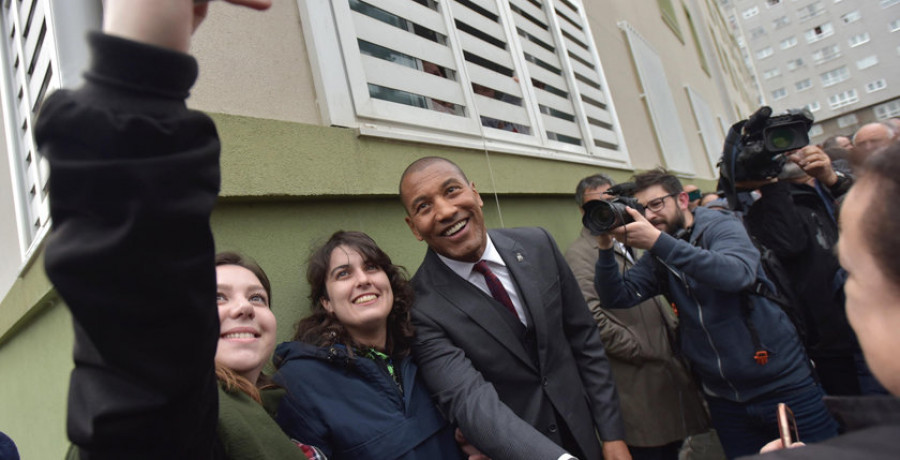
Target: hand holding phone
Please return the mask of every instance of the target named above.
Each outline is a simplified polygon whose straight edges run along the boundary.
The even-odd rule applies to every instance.
[[[790,408],[785,403],[778,403],[777,408],[777,415],[779,432],[781,441],[784,448],[790,448],[792,445],[800,442],[798,431],[794,415]]]

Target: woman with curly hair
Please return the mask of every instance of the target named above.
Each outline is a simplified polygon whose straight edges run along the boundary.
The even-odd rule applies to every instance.
[[[317,446],[331,459],[461,459],[463,454],[455,441],[452,427],[437,410],[417,373],[417,369],[409,354],[413,332],[410,316],[413,295],[403,268],[395,265],[368,235],[358,232],[338,231],[323,245],[314,251],[308,260],[307,277],[311,290],[310,295],[311,313],[299,321],[293,341],[278,345],[274,362],[278,370],[273,379],[288,391],[279,407],[277,421],[288,435]]]

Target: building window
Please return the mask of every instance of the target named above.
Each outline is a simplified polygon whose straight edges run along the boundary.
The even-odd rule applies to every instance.
[[[812,56],[814,61],[817,65],[837,58],[841,56],[840,49],[838,45],[831,45],[813,52]]]
[[[900,19],[898,19],[890,22],[888,26],[889,31],[893,33],[899,30],[900,30]]]
[[[755,6],[742,11],[742,17],[745,19],[749,19],[759,14],[759,8]]]
[[[808,134],[812,139],[812,137],[816,137],[822,135],[824,132],[824,130],[820,124],[813,124],[808,132]]]
[[[780,44],[781,49],[788,49],[793,47],[797,45],[798,41],[796,37],[795,36],[791,36],[781,41]]]
[[[804,21],[821,14],[826,10],[820,1],[817,1],[802,8],[798,9],[797,14],[799,20]]]
[[[886,79],[879,79],[874,81],[873,81],[866,84],[866,89],[867,93],[871,93],[886,88]]]
[[[671,91],[662,60],[652,45],[627,22],[620,22],[619,25],[625,32],[644,95],[643,99],[649,112],[653,128],[667,168],[684,173],[693,173],[694,167],[684,130],[681,125],[675,98]]]
[[[823,87],[828,87],[850,78],[850,73],[846,66],[842,66],[842,67],[826,72],[820,75]]]
[[[819,102],[818,101],[814,101],[811,103],[807,104],[807,108],[810,112],[814,112],[819,111],[821,107]]]
[[[685,15],[689,26],[701,67],[708,76],[710,72],[707,60],[700,42],[700,39],[691,15],[687,7],[683,5]]]
[[[861,17],[859,10],[855,10],[845,14],[841,16],[842,21],[846,24],[848,24],[859,20]]]
[[[900,3],[900,0],[880,0],[880,6],[883,8],[887,8],[895,5],[899,3]]]
[[[14,264],[31,256],[48,230],[50,222],[47,182],[49,174],[48,162],[36,148],[33,133],[35,119],[47,95],[60,87],[77,85],[81,79],[81,70],[87,58],[87,50],[82,37],[86,31],[99,25],[100,3],[40,0],[7,0],[0,7],[0,49],[1,90],[5,125],[6,144],[13,187],[13,196],[21,255],[4,254],[4,259]],[[56,44],[60,42],[68,43],[65,56],[60,56]],[[60,19],[59,14],[65,21],[65,28],[54,27]]]
[[[547,8],[539,9],[528,0],[453,2],[451,12],[432,0],[334,0],[329,8],[321,8],[319,2],[297,2],[305,32],[319,39],[309,41],[312,61],[320,64],[313,69],[320,95],[323,120],[329,125],[358,128],[361,134],[422,141],[469,148],[489,142],[497,150],[564,159],[596,158],[627,164],[629,160],[621,141],[621,133],[590,30],[581,6],[570,1],[544,0]]]
[[[858,102],[859,98],[856,89],[852,89],[831,96],[829,99],[829,104],[831,109],[833,110]]]
[[[759,26],[753,28],[749,31],[750,39],[754,40],[766,35],[765,29],[763,26]]]
[[[808,30],[805,35],[806,37],[807,43],[812,43],[820,40],[829,36],[833,35],[834,31],[833,27],[831,23],[826,23],[821,25],[814,27]]]
[[[786,26],[790,24],[790,19],[786,16],[782,16],[778,18],[776,18],[773,22],[773,26],[775,29],[779,29]]]
[[[662,19],[682,43],[684,43],[684,39],[680,27],[677,17],[675,7],[672,0],[656,0],[660,9]]]
[[[767,6],[771,7],[782,3],[782,0],[767,0]]]
[[[870,42],[870,37],[868,31],[863,33],[857,34],[849,38],[848,41],[850,47],[854,47]]]
[[[808,78],[799,81],[795,83],[795,87],[797,91],[801,91],[809,89],[812,85],[811,80]]]
[[[900,99],[895,99],[895,100],[875,106],[874,111],[877,119],[884,120],[889,118],[900,117]]]
[[[758,51],[757,50],[756,56],[759,60],[767,58],[773,55],[774,51],[772,47],[767,47]]]
[[[777,101],[778,100],[785,98],[787,96],[787,92],[785,88],[779,88],[771,92],[773,100]]]
[[[857,68],[861,70],[869,68],[878,64],[878,59],[877,55],[872,55],[857,61],[856,64]]]
[[[776,67],[777,68],[770,69],[763,72],[763,78],[767,80],[778,76],[781,75],[780,69]]]
[[[856,125],[858,122],[857,116],[854,114],[850,114],[837,118],[837,123],[839,128],[847,128],[845,127]]]
[[[797,58],[788,61],[786,66],[789,71],[793,71],[803,66],[803,62],[802,58]]]

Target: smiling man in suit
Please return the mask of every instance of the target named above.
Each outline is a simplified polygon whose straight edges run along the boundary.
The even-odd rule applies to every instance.
[[[584,459],[631,459],[625,444],[618,399],[599,334],[575,279],[551,236],[541,228],[485,230],[481,197],[458,166],[444,158],[426,157],[411,163],[400,180],[400,196],[407,213],[406,221],[416,238],[428,244],[427,255],[413,279],[416,295],[413,317],[417,336],[413,349],[424,378],[440,407],[452,422],[458,424],[470,442],[493,459],[535,459],[554,460],[574,457]]]

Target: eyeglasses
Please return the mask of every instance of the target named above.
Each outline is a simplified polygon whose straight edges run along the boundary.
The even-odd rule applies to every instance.
[[[649,201],[644,207],[649,210],[655,212],[661,211],[665,206],[665,198],[673,197],[680,194],[682,192],[675,192]]]

